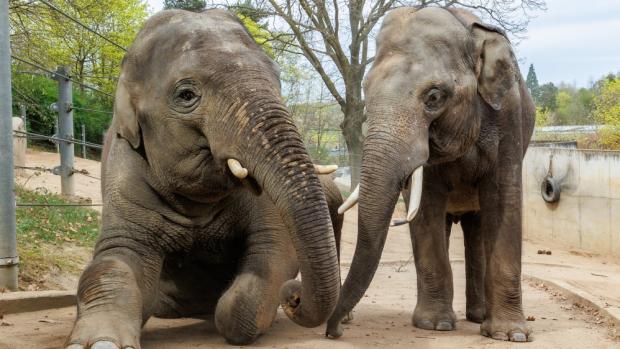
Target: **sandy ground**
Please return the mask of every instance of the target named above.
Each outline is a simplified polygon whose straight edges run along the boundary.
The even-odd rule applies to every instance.
[[[101,203],[100,172],[101,162],[76,157],[74,163],[75,170],[85,170],[87,174],[74,173],[75,196],[90,199],[93,204]],[[45,172],[29,170],[24,170],[22,175],[17,176],[17,183],[22,185],[31,190],[42,188],[54,193],[61,193],[60,181],[60,177],[49,172]],[[58,153],[41,152],[28,149],[26,155],[26,167],[42,167],[47,169],[51,169],[60,165],[60,158]],[[101,207],[93,207],[93,209],[100,211]]]
[[[455,291],[454,307],[458,320],[456,331],[446,332],[425,331],[411,326],[411,316],[416,303],[415,270],[411,262],[411,245],[407,226],[400,226],[390,230],[380,266],[369,290],[354,312],[355,321],[345,326],[344,336],[337,341],[324,338],[324,326],[313,329],[297,327],[280,312],[271,330],[251,346],[261,348],[376,348],[517,348],[620,348],[620,342],[613,340],[605,321],[593,311],[575,306],[565,299],[539,284],[523,281],[523,303],[526,316],[531,316],[536,320],[529,323],[534,331],[535,341],[526,345],[492,340],[479,335],[479,325],[465,321],[463,242],[460,227],[455,227],[451,241],[450,255],[453,268]],[[574,284],[589,292],[612,310],[620,310],[620,266],[612,261],[579,251],[562,249],[539,242],[525,241],[523,271]],[[48,311],[5,315],[0,331],[0,348],[60,348],[70,330],[75,314],[74,307]],[[150,319],[143,332],[142,348],[231,348],[216,331],[211,321],[188,319],[170,320]],[[357,212],[354,208],[346,214],[343,236],[343,261],[342,274],[346,275],[355,244]],[[86,182],[76,186],[78,195],[92,198],[93,202],[100,202],[99,183]],[[29,180],[27,187],[44,185],[51,189],[60,180],[56,176],[45,174]],[[29,154],[27,161],[38,160],[38,164],[28,163],[27,166],[52,165],[54,155]],[[99,176],[95,161],[78,161],[75,167],[88,169],[93,176]],[[537,255],[537,249],[553,249],[553,255]],[[395,217],[404,214],[397,211]]]
[[[530,323],[535,332],[535,342],[526,344],[494,341],[479,335],[479,325],[464,320],[464,292],[463,263],[455,262],[453,266],[455,274],[455,298],[454,307],[458,317],[457,330],[450,332],[425,331],[412,327],[410,319],[415,303],[415,272],[410,264],[397,271],[399,265],[381,265],[371,287],[354,312],[355,320],[345,327],[344,336],[338,340],[330,340],[323,337],[324,327],[307,329],[296,326],[280,312],[271,330],[251,346],[259,348],[343,348],[514,348],[620,348],[620,343],[612,340],[608,335],[605,327],[590,315],[578,309],[571,310],[567,302],[527,283],[523,284],[523,298],[526,316],[534,316],[536,320]],[[3,321],[10,325],[0,327],[0,348],[58,348],[62,346],[65,336],[69,333],[75,314],[75,308],[65,308],[57,310],[10,315],[6,315]],[[172,320],[150,319],[143,332],[141,348],[231,348],[215,330],[212,321],[189,319]]]

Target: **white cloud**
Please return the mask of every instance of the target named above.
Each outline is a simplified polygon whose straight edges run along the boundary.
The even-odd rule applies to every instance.
[[[541,14],[531,22],[528,33],[528,38],[522,41],[516,50],[518,56],[524,58],[526,66],[522,67],[524,74],[530,63],[534,64],[540,82],[551,81],[555,83],[562,81],[574,83],[580,86],[587,86],[590,81],[608,73],[620,71],[620,47],[617,43],[620,32],[620,7],[617,0],[598,0],[585,3],[581,0],[547,0],[548,11]]]
[[[163,0],[149,0],[145,1],[147,2],[149,10],[150,13],[154,13],[159,11],[163,9]]]

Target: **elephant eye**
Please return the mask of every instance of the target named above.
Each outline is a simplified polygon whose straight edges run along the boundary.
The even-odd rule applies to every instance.
[[[188,102],[194,99],[196,96],[194,92],[190,90],[184,90],[179,93],[178,97],[187,102]]]
[[[428,111],[434,111],[438,109],[442,106],[445,99],[446,95],[441,89],[437,88],[431,88],[424,96],[424,100],[425,106]]]
[[[196,82],[192,80],[187,79],[179,81],[176,85],[171,99],[173,109],[183,113],[188,113],[194,110],[197,106],[201,98],[200,92]]]

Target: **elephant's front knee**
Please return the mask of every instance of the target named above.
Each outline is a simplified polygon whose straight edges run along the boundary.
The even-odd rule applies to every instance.
[[[277,302],[272,306],[264,303],[265,297],[258,294],[263,288],[253,283],[256,280],[249,280],[256,277],[248,275],[249,276],[239,276],[230,289],[225,292],[218,302],[215,312],[215,325],[219,332],[230,344],[237,345],[245,345],[253,343],[257,338],[269,328],[275,316],[277,308]]]
[[[220,307],[218,304],[215,315],[215,324],[218,331],[226,340],[229,344],[236,345],[247,345],[252,343],[257,339],[260,334],[256,325],[256,324],[251,317],[245,318],[234,309],[230,308]]]

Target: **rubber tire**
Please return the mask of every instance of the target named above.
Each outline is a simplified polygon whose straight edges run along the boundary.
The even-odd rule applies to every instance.
[[[560,183],[554,178],[550,176],[546,176],[543,180],[541,184],[541,195],[544,201],[550,203],[554,203],[560,201],[561,192]]]

